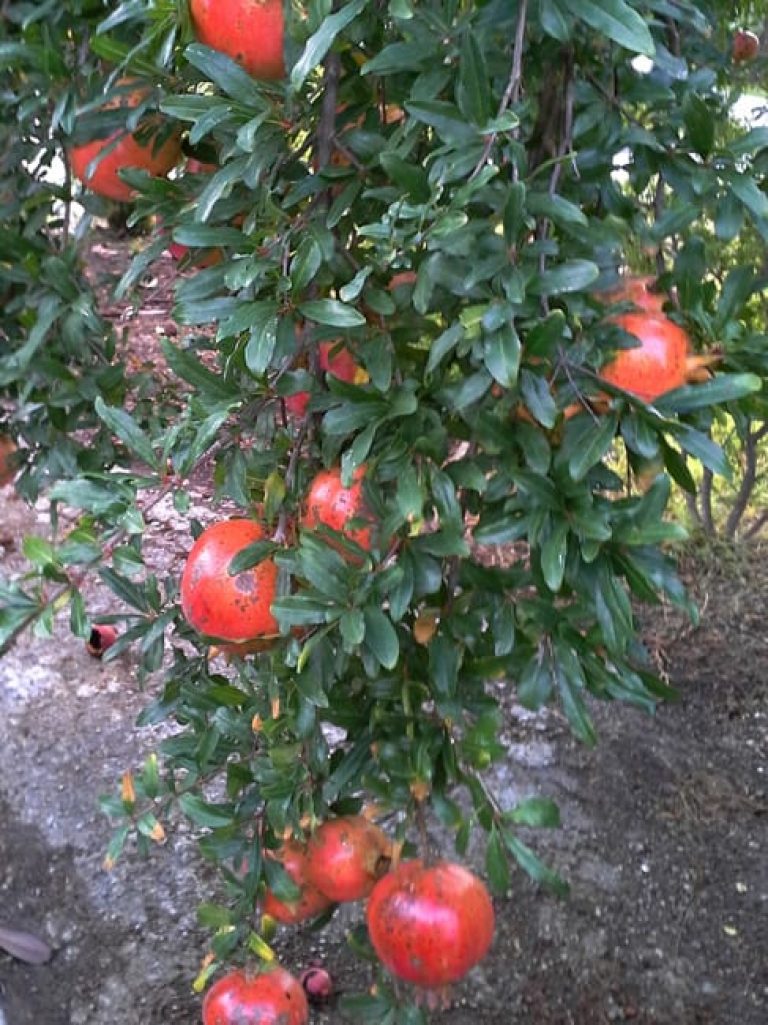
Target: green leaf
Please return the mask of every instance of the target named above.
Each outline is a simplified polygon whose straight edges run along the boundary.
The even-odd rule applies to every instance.
[[[582,669],[574,652],[564,643],[556,644],[555,657],[555,671],[562,708],[573,732],[581,741],[593,747],[597,740],[597,736],[583,698],[583,693],[586,685]]]
[[[491,112],[491,98],[487,68],[484,56],[474,32],[470,30],[465,33],[461,46],[458,67],[457,99],[459,107],[466,117],[480,127],[484,126]]]
[[[396,631],[391,622],[383,611],[373,606],[368,606],[364,609],[365,627],[365,644],[383,667],[390,670],[396,665],[399,655],[399,643]]]
[[[234,818],[233,812],[230,807],[210,804],[198,796],[192,793],[184,793],[179,798],[179,805],[183,813],[196,824],[204,827],[215,828],[230,825]]]
[[[496,827],[493,827],[488,838],[485,855],[485,871],[492,889],[496,894],[503,895],[509,887],[510,877],[508,858],[504,842]]]
[[[103,399],[99,394],[94,401],[94,408],[97,414],[110,430],[120,438],[129,450],[154,469],[159,469],[159,462],[153,450],[150,440],[127,411],[106,405]]]
[[[569,530],[568,522],[562,521],[555,524],[541,549],[541,569],[547,586],[553,593],[557,593],[561,588],[565,571]]]
[[[545,865],[535,853],[509,830],[504,829],[502,834],[506,847],[524,871],[534,880],[561,897],[568,896],[569,886],[559,875]]]
[[[292,286],[295,292],[302,290],[313,281],[319,270],[323,261],[322,251],[316,239],[308,235],[301,240],[291,264],[290,274]]]
[[[416,203],[428,202],[431,194],[431,189],[427,174],[422,167],[408,162],[395,153],[384,151],[379,156],[379,161],[386,172],[395,184],[401,187],[406,194]]]
[[[368,0],[353,0],[340,10],[323,18],[320,27],[307,41],[303,52],[291,71],[290,78],[291,88],[295,91],[300,90],[310,72],[321,62],[341,31],[367,7]]]
[[[585,416],[573,417],[566,425],[562,449],[563,454],[567,457],[569,472],[574,481],[582,480],[591,468],[603,458],[614,442],[618,421],[616,413],[601,417],[596,423],[591,417]]]
[[[312,300],[299,304],[298,309],[303,316],[317,323],[333,327],[350,328],[361,326],[366,323],[365,316],[352,307],[335,299],[325,299],[323,300]]]
[[[233,99],[251,108],[261,109],[265,107],[266,103],[260,89],[253,78],[238,64],[225,54],[209,48],[199,43],[192,43],[186,47],[184,56],[191,64]]]
[[[529,370],[523,369],[520,382],[522,396],[526,407],[531,414],[539,423],[548,428],[553,428],[557,417],[557,408],[548,383],[544,377],[533,373]]]
[[[515,824],[535,828],[556,828],[560,826],[560,815],[558,806],[551,798],[531,797],[520,802],[511,811],[504,813],[504,820]]]
[[[656,408],[663,414],[685,414],[697,409],[712,407],[736,400],[760,391],[762,386],[761,378],[751,373],[719,374],[704,383],[684,386],[667,393],[655,401]]]
[[[576,18],[583,21],[598,32],[608,37],[629,51],[651,57],[655,55],[655,46],[647,25],[641,16],[623,0],[601,0],[597,2],[590,0],[560,0],[561,5]]]
[[[555,295],[584,290],[593,284],[599,276],[599,267],[591,261],[580,259],[574,259],[547,270],[538,276],[531,284],[531,289],[535,294],[544,295]]]
[[[269,540],[261,540],[249,544],[234,556],[227,567],[228,576],[235,576],[254,567],[268,558],[279,547]]]
[[[516,383],[520,364],[521,348],[520,340],[513,323],[511,321],[485,338],[484,345],[484,362],[487,369],[498,383],[505,388],[512,388]]]
[[[768,196],[760,188],[753,178],[745,174],[734,174],[730,179],[730,187],[733,192],[753,217],[760,220],[768,218]]]
[[[455,145],[470,143],[478,139],[478,131],[476,127],[467,123],[466,118],[457,106],[446,101],[428,100],[414,100],[406,102],[406,110],[416,120],[433,127],[438,134],[445,142]]]

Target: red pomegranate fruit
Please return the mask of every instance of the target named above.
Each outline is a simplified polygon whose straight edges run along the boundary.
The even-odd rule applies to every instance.
[[[368,380],[368,374],[354,360],[347,348],[339,347],[337,342],[320,342],[318,349],[318,363],[321,370],[347,383],[363,383]],[[291,416],[301,417],[305,415],[310,399],[310,392],[302,391],[289,396],[285,400],[286,409]]]
[[[90,190],[107,198],[123,202],[132,200],[137,192],[118,177],[118,171],[125,168],[136,168],[146,170],[154,177],[164,176],[178,163],[181,155],[180,139],[177,133],[167,136],[158,146],[158,132],[163,120],[154,114],[149,121],[157,129],[151,138],[139,140],[136,136],[121,130],[72,148],[69,153],[72,172]],[[119,107],[135,108],[148,94],[150,88],[137,83],[136,88],[106,102],[103,109]],[[115,140],[119,140],[101,159],[90,174],[86,172],[92,161]],[[123,80],[121,84],[129,84],[134,80]]]
[[[603,380],[634,395],[647,402],[652,402],[661,395],[685,384],[688,376],[690,343],[687,333],[670,319],[660,314],[641,312],[620,315],[612,321],[625,331],[639,339],[639,346],[618,350],[613,359],[603,366],[599,372]]]
[[[752,61],[757,57],[760,47],[760,38],[753,32],[746,29],[739,29],[734,34],[732,40],[732,58],[735,63],[742,63]]]
[[[346,902],[358,900],[368,896],[376,882],[387,870],[390,864],[391,842],[380,828],[362,816],[344,816],[326,821],[315,830],[307,845],[306,876],[309,882],[332,902]]]
[[[195,33],[199,41],[215,50],[226,54],[236,61],[252,76],[266,80],[281,80],[286,74],[283,53],[284,29],[283,0],[190,0],[190,12]]]
[[[321,524],[338,531],[367,551],[372,547],[372,526],[347,527],[348,522],[358,519],[372,520],[367,510],[362,490],[362,483],[366,468],[362,465],[354,472],[352,482],[348,488],[342,484],[340,466],[321,472],[313,479],[307,495],[305,512],[300,524],[306,529],[315,529]]]
[[[278,625],[271,611],[271,604],[276,594],[278,570],[273,560],[266,558],[253,567],[233,576],[229,572],[229,566],[235,555],[249,545],[266,538],[264,528],[254,520],[236,518],[215,523],[204,530],[190,550],[181,578],[181,600],[183,613],[190,625],[203,635],[238,644],[278,633]]]
[[[309,1008],[304,990],[297,979],[280,966],[268,966],[256,975],[240,970],[231,971],[214,983],[204,998],[202,1011],[203,1025],[307,1025],[309,1018]]]
[[[266,891],[262,905],[262,910],[280,923],[291,925],[316,917],[330,906],[332,901],[308,881],[308,861],[306,847],[296,841],[288,841],[273,855],[300,890],[300,894],[294,901],[280,901],[270,890]]]
[[[495,923],[493,907],[486,887],[474,874],[459,864],[441,861],[429,866],[418,859],[403,862],[377,882],[369,898],[366,914],[370,939],[380,960],[393,975],[417,986],[432,990],[447,986],[464,977],[487,953],[493,938]]]

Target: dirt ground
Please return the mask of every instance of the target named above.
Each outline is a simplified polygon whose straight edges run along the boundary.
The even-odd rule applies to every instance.
[[[456,991],[453,1007],[434,1018],[446,1025],[604,1025],[616,1021],[644,1025],[764,1025],[768,1020],[768,715],[765,698],[768,675],[768,548],[756,546],[738,553],[703,554],[686,565],[686,576],[704,614],[695,632],[680,616],[664,611],[643,615],[642,632],[681,696],[651,717],[627,706],[605,705],[594,709],[602,741],[594,751],[578,745],[555,710],[533,716],[505,697],[508,758],[495,767],[495,788],[507,804],[530,794],[552,795],[561,807],[562,829],[526,837],[572,885],[566,900],[547,895],[516,871],[508,895],[496,901],[497,933],[490,955]],[[134,727],[136,716],[160,686],[159,679],[139,690],[130,653],[109,664],[93,660],[62,624],[54,640],[25,637],[0,663],[0,924],[35,931],[56,949],[51,962],[35,968],[0,953],[0,1025],[191,1025],[200,1021],[200,998],[190,990],[207,942],[194,917],[198,901],[216,898],[216,875],[198,856],[193,834],[180,823],[146,862],[129,854],[109,873],[101,866],[111,827],[96,802],[157,743],[159,731]],[[350,953],[345,936],[361,911],[352,907],[321,933],[300,929],[282,931],[277,946],[293,971],[320,959],[332,973],[340,992],[361,991],[370,982],[365,967]],[[13,575],[23,564],[19,546],[25,533],[46,531],[45,507],[30,511],[8,488],[0,491],[0,574]],[[149,522],[165,566],[178,566],[189,539],[172,510],[160,504]],[[159,302],[145,316],[136,354],[168,324],[167,307]],[[313,1025],[343,1021],[334,1003],[312,1014]],[[113,603],[95,586],[90,591],[90,611],[98,613]],[[120,261],[119,247],[105,240],[101,271]],[[113,310],[116,321],[128,319],[123,308]]]

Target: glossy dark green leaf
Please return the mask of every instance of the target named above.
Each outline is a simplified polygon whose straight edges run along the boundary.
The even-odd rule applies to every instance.
[[[655,53],[655,46],[647,24],[643,18],[624,0],[584,0],[560,0],[561,5],[571,13],[573,17],[584,22],[595,30],[631,52],[653,57]]]
[[[562,450],[568,461],[568,467],[571,477],[576,481],[580,480],[606,455],[614,441],[618,420],[614,413],[601,417],[597,422],[589,416],[574,417],[566,424]]]
[[[367,5],[368,0],[353,0],[337,11],[324,17],[319,27],[306,42],[303,52],[290,72],[290,84],[294,91],[300,90],[310,72],[320,64],[341,31],[361,13]]]
[[[511,388],[516,384],[520,364],[521,348],[520,340],[513,323],[509,322],[485,338],[484,345],[484,361],[486,368],[500,385],[505,388]]]
[[[207,802],[201,797],[191,792],[187,792],[181,795],[178,800],[182,812],[196,824],[204,827],[215,828],[228,825],[233,821],[233,813],[231,808],[227,806],[215,805]]]
[[[569,892],[569,885],[555,872],[546,866],[536,854],[525,844],[517,838],[511,830],[503,829],[502,834],[506,847],[520,866],[535,882],[539,883],[560,897],[566,897]]]
[[[185,49],[185,56],[188,61],[228,95],[249,107],[260,108],[265,102],[255,81],[241,66],[225,54],[209,48],[199,43],[192,43]]]
[[[495,826],[491,831],[486,844],[485,859],[485,872],[493,892],[500,895],[505,893],[509,887],[510,875],[507,851],[504,842]]]
[[[334,299],[325,299],[323,300],[310,300],[298,305],[298,310],[303,316],[317,323],[333,327],[348,328],[363,326],[366,322],[365,317],[353,307]]]
[[[762,381],[756,374],[743,373],[739,374],[718,374],[702,384],[688,385],[666,393],[654,402],[656,407],[662,414],[685,414],[701,408],[709,408],[731,402],[760,391],[762,387]]]
[[[392,669],[397,663],[399,655],[399,643],[396,631],[390,620],[383,611],[373,606],[367,606],[364,610],[365,628],[365,644],[380,664],[387,669]]]
[[[504,820],[514,824],[536,828],[557,828],[561,824],[559,808],[551,798],[541,797],[530,797],[520,802],[512,809],[504,814]]]
[[[590,261],[581,259],[573,259],[546,270],[542,273],[532,282],[531,289],[535,294],[550,295],[557,295],[581,291],[594,284],[599,276],[599,269],[596,264]]]
[[[94,403],[94,407],[97,414],[108,427],[115,433],[131,452],[154,469],[158,468],[158,461],[149,438],[146,434],[138,425],[133,417],[126,410],[108,406],[101,396],[97,396]]]
[[[491,113],[491,98],[488,71],[483,53],[473,32],[469,31],[465,34],[461,44],[458,69],[457,100],[459,107],[466,117],[480,127],[484,126]]]

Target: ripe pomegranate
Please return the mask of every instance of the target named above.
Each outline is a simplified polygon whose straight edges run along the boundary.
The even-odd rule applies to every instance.
[[[78,178],[93,192],[117,201],[131,201],[137,192],[119,178],[118,170],[129,167],[147,170],[152,176],[163,176],[178,163],[181,153],[180,139],[177,133],[165,138],[160,146],[156,148],[157,132],[148,140],[139,141],[135,136],[120,130],[104,138],[99,138],[72,148],[69,155],[73,175]],[[149,92],[149,88],[138,83],[135,89],[112,99],[104,103],[104,109],[120,107],[136,108]],[[115,139],[120,139],[111,150],[100,160],[91,174],[87,174],[88,165]],[[161,124],[161,119],[153,115],[151,123],[157,127]],[[124,85],[134,80],[121,80]]]
[[[257,78],[268,80],[282,79],[286,74],[283,53],[284,23],[283,0],[190,0],[190,12],[195,33],[200,42],[229,56],[236,61],[250,74]]]
[[[182,608],[187,621],[202,634],[238,644],[255,638],[277,635],[278,625],[271,612],[271,605],[276,593],[278,569],[269,557],[248,570],[231,577],[227,569],[236,554],[250,544],[265,538],[265,531],[259,523],[248,519],[236,518],[213,523],[198,537],[189,553],[181,579],[181,594]]]
[[[13,457],[17,450],[15,444],[11,438],[5,435],[0,435],[0,487],[13,480],[16,472],[15,462]]]
[[[348,487],[342,486],[340,466],[319,473],[311,483],[307,497],[305,513],[300,524],[306,529],[315,529],[321,524],[343,533],[349,539],[369,552],[372,545],[372,526],[364,526],[347,529],[348,522],[355,519],[371,519],[367,512],[362,491],[362,482],[366,468],[362,466],[355,471],[352,484]]]
[[[118,631],[112,624],[97,624],[93,625],[86,645],[86,649],[94,658],[101,658],[106,650],[114,644],[118,636]]]
[[[256,975],[240,970],[233,970],[218,980],[210,989],[204,998],[202,1012],[204,1025],[306,1025],[309,1019],[309,1008],[302,985],[288,972],[280,966],[268,966]]]
[[[734,62],[740,63],[752,61],[758,55],[760,47],[760,41],[758,36],[752,31],[745,29],[739,29],[734,33],[732,41],[732,58]]]
[[[321,342],[318,347],[318,361],[320,369],[347,383],[363,383],[368,380],[368,374],[354,360],[347,348],[339,348],[338,342]],[[292,415],[298,417],[303,417],[306,412],[310,397],[309,392],[303,391],[287,397],[285,401],[287,411]]]
[[[403,862],[377,882],[369,898],[366,914],[370,939],[381,961],[392,974],[417,986],[434,989],[448,985],[460,979],[486,955],[493,937],[495,921],[493,907],[486,887],[474,874],[459,864],[443,861],[428,866],[418,859]]]
[[[623,301],[632,302],[637,309],[650,313],[662,314],[665,295],[654,290],[655,280],[652,276],[625,276],[616,287],[600,294],[599,298],[605,303],[618,303]]]
[[[266,891],[262,906],[264,913],[284,924],[296,924],[315,917],[328,908],[332,901],[308,881],[308,860],[306,847],[296,841],[288,840],[274,855],[291,879],[301,890],[299,897],[293,901],[280,901],[270,890]]]
[[[613,322],[640,340],[640,346],[619,350],[611,361],[602,367],[599,373],[602,379],[648,402],[652,402],[661,395],[686,383],[689,367],[689,339],[687,333],[667,317],[654,313],[641,312],[619,315]]]
[[[362,816],[347,816],[328,820],[319,826],[308,842],[306,876],[311,884],[333,902],[355,901],[368,895],[376,882],[388,868],[390,863],[391,841],[380,828]]]

